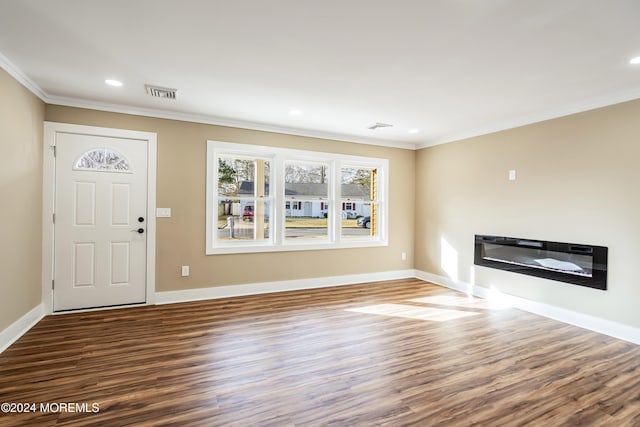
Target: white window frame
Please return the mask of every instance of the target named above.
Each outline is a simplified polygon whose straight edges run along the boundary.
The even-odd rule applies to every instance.
[[[345,155],[341,154],[270,147],[208,140],[207,145],[206,224],[206,255],[241,253],[272,252],[388,246],[388,173],[389,163],[387,159]],[[226,241],[215,238],[217,232],[218,212],[216,201],[218,176],[217,172],[218,156],[227,157],[231,155],[268,159],[270,163],[270,181],[269,186],[271,238],[267,240],[245,241]],[[284,164],[288,161],[300,161],[325,162],[331,166],[327,174],[329,181],[329,189],[328,200],[324,203],[329,203],[328,238],[317,241],[303,239],[293,242],[285,239],[285,215]],[[378,236],[341,237],[341,170],[343,165],[377,169]]]

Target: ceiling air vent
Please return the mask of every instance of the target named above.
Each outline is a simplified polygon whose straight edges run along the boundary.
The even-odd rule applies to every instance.
[[[172,99],[176,99],[177,95],[177,89],[168,88],[156,86],[149,85],[145,85],[146,93],[153,97]]]
[[[368,127],[368,129],[373,130],[375,130],[379,128],[391,127],[394,125],[390,124],[378,122],[377,122],[373,125]]]

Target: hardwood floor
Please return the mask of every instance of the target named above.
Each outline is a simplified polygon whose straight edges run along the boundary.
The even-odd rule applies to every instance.
[[[37,413],[0,413],[0,426],[100,425],[109,426],[290,426],[419,425],[489,426],[640,425],[640,346],[513,309],[496,307],[437,286],[414,279],[180,304],[48,316],[0,356],[0,402],[36,403]],[[59,403],[77,403],[83,412],[68,412]],[[50,403],[49,412],[40,412],[40,404]]]

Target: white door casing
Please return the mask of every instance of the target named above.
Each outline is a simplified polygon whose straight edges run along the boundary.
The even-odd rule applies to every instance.
[[[140,132],[51,123],[45,123],[45,178],[43,221],[44,228],[43,291],[55,283],[55,289],[43,293],[43,301],[49,312],[76,309],[83,309],[140,303],[152,303],[155,272],[155,134]],[[47,233],[47,209],[50,205],[55,215],[55,223]],[[47,154],[51,154],[52,160],[53,172],[47,165]],[[47,175],[53,175],[54,186],[47,183]],[[51,283],[46,276],[50,271]],[[54,145],[56,150],[46,150]],[[48,235],[52,241],[47,245]]]

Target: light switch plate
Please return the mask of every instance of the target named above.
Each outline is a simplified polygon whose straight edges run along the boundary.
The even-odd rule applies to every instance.
[[[516,170],[515,169],[513,170],[509,170],[508,177],[509,180],[511,181],[515,181],[517,176],[516,174]]]
[[[156,217],[171,217],[171,208],[157,208],[156,211]]]

